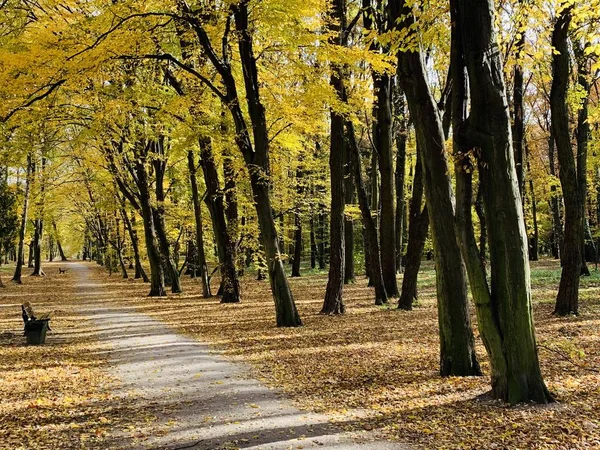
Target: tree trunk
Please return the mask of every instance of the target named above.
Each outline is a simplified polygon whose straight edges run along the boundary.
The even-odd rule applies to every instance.
[[[530,239],[530,253],[529,257],[530,261],[537,261],[539,258],[538,252],[539,246],[539,232],[537,214],[537,203],[535,194],[533,176],[530,175],[528,178],[529,183],[529,187],[531,198],[532,215],[533,227],[533,234]],[[527,163],[527,173],[531,173],[530,166],[528,149],[526,144],[525,148]]]
[[[210,287],[209,277],[204,248],[203,229],[203,224],[201,206],[198,189],[196,176],[197,170],[194,158],[193,150],[189,150],[187,155],[188,161],[188,167],[191,186],[193,207],[194,211],[196,238],[196,261],[192,262],[193,270],[198,269],[201,281],[203,296],[205,298],[210,298],[212,295]]]
[[[491,287],[486,287],[480,259],[464,258],[469,265],[469,275],[476,306],[480,332],[490,358],[493,396],[514,403],[533,401],[544,403],[553,400],[543,381],[539,366],[532,314],[528,256],[522,206],[515,167],[509,114],[503,76],[503,69],[494,28],[494,6],[492,0],[456,0],[452,2],[455,50],[467,67],[472,98],[470,116],[460,128],[454,130],[455,139],[466,140],[460,144],[462,149],[481,148],[479,167],[490,243]],[[464,73],[460,66],[455,72]]]
[[[330,168],[331,184],[330,238],[330,262],[328,280],[324,302],[321,312],[323,314],[341,314],[345,312],[345,307],[343,301],[343,290],[345,270],[345,235],[344,231],[345,223],[344,212],[345,204],[344,167],[344,154],[346,150],[344,131],[344,116],[332,110],[331,115],[331,138],[329,164]],[[340,98],[344,96],[341,70],[335,67],[331,76],[331,83]],[[345,0],[334,0],[338,20],[345,16]]]
[[[350,165],[357,191],[358,200],[363,222],[368,251],[365,256],[369,262],[371,279],[375,288],[375,305],[381,305],[388,302],[388,295],[386,291],[381,268],[381,255],[375,218],[372,217],[367,195],[363,180],[362,173],[360,154],[356,140],[352,121],[346,121],[346,131],[348,136],[349,150],[351,158]]]
[[[135,272],[134,279],[138,279],[142,278],[145,283],[149,281],[148,277],[141,263],[141,259],[139,249],[139,242],[136,230],[132,221],[129,217],[125,208],[125,201],[123,198],[119,197],[121,204],[121,215],[129,235],[132,247],[134,254],[135,266]]]
[[[421,153],[417,151],[417,161],[414,172],[413,181],[413,186],[410,205],[410,215],[408,229],[408,240],[401,294],[398,303],[398,308],[405,310],[412,310],[414,300],[418,297],[417,287],[418,273],[420,268],[424,247],[428,232],[429,224],[429,218],[427,207],[422,209],[423,197],[423,167],[421,161]]]
[[[405,192],[405,176],[406,156],[407,128],[406,109],[403,95],[401,92],[397,92],[396,109],[396,116],[399,123],[396,135],[396,148],[397,146],[395,177],[396,203],[395,228],[396,242],[396,248],[395,252],[396,256],[396,266],[397,272],[402,272],[403,225],[405,210],[405,202],[404,198]],[[400,91],[400,86],[397,90]]]
[[[487,256],[487,227],[485,214],[484,207],[483,194],[483,190],[479,182],[475,203],[475,207],[476,213],[478,217],[480,227],[479,246],[479,253],[481,261],[485,263]]]
[[[33,174],[31,154],[27,155],[26,181],[24,194],[23,207],[19,232],[19,240],[17,254],[17,259],[15,271],[12,281],[22,285],[21,275],[22,277],[22,270],[24,263],[24,246],[27,224],[27,219],[29,206],[29,202],[31,183],[31,179]]]
[[[578,114],[577,121],[576,137],[577,143],[577,180],[579,184],[579,199],[582,216],[582,226],[584,229],[584,237],[581,244],[582,252],[581,251],[582,259],[581,274],[586,276],[590,275],[586,260],[585,253],[586,242],[585,235],[585,231],[588,227],[586,215],[587,185],[587,159],[589,134],[590,134],[588,117],[589,107],[589,97],[591,87],[588,78],[589,74],[588,61],[588,57],[583,49],[579,40],[575,38],[573,47],[577,64],[577,82],[585,94]]]
[[[157,203],[153,210],[155,228],[163,263],[165,276],[165,283],[171,285],[171,293],[181,293],[182,289],[180,281],[179,272],[172,256],[169,239],[167,233],[165,215],[165,206],[164,179],[167,163],[165,155],[164,142],[164,137],[160,137],[156,140],[150,142],[149,147],[150,151],[157,155],[152,159],[155,175],[155,191]]]
[[[54,231],[56,238],[56,243],[60,257],[63,262],[68,260],[64,252],[62,247],[61,242],[58,236],[58,232],[56,222],[53,221],[52,223]]]
[[[381,247],[382,272],[387,294],[392,297],[398,297],[398,287],[396,277],[396,248],[395,207],[394,182],[393,159],[391,124],[392,119],[391,104],[391,77],[387,75],[374,75],[374,88],[376,92],[377,103],[376,112],[376,132],[374,139],[378,157],[379,171],[381,179],[380,199],[381,203],[380,226],[380,241],[386,244]]]
[[[212,151],[212,146],[210,138],[202,137],[199,140],[200,147],[201,165],[204,175],[207,190],[205,200],[211,216],[216,241],[221,263],[221,286],[222,294],[221,303],[236,303],[240,301],[239,282],[235,265],[235,259],[234,244],[229,233],[225,217],[224,194],[220,186],[219,178]]]
[[[145,157],[141,156],[135,159],[135,171],[137,175],[137,185],[139,192],[139,204],[142,214],[147,252],[151,276],[151,287],[149,296],[155,297],[166,296],[165,287],[164,268],[155,227],[153,209],[151,201],[150,190],[148,175],[145,163]]]
[[[31,276],[45,276],[42,267],[42,249],[44,225],[43,217],[44,213],[45,182],[44,181],[45,174],[44,174],[46,163],[46,158],[42,156],[40,176],[40,210],[37,212],[39,217],[35,219],[35,229],[33,243],[34,269]]]
[[[553,255],[555,259],[562,259],[563,238],[560,209],[559,196],[556,189],[556,187],[553,182],[550,187],[551,197],[550,203],[552,215],[552,241]],[[554,137],[550,129],[550,135],[548,139],[549,161],[550,174],[554,177],[556,177],[555,161],[555,150]]]
[[[45,274],[42,268],[42,250],[43,228],[43,219],[39,218],[35,220],[34,233],[34,238],[32,242],[33,246],[33,255],[34,269],[31,276],[44,276]]]
[[[420,51],[398,53],[398,76],[406,96],[411,116],[415,125],[418,151],[422,154],[423,175],[425,194],[432,234],[435,256],[437,296],[440,339],[440,375],[445,376],[463,376],[480,375],[480,370],[475,353],[474,340],[468,308],[467,288],[465,268],[461,258],[454,227],[454,197],[444,145],[445,137],[439,112],[430,91]],[[403,9],[396,9],[397,5],[392,5],[392,20],[396,21],[401,20]],[[399,26],[408,26],[408,20]]]
[[[295,219],[294,245],[294,252],[292,270],[292,277],[301,277],[300,268],[302,252],[302,222],[300,214],[297,211],[294,215]]]
[[[552,44],[556,51],[553,57],[552,71],[553,77],[550,99],[552,118],[552,130],[554,137],[560,169],[559,174],[563,193],[565,212],[564,238],[562,262],[562,272],[555,307],[555,314],[563,316],[578,313],[578,291],[581,272],[582,258],[582,244],[584,240],[583,213],[583,206],[580,196],[581,186],[578,179],[576,162],[573,156],[569,128],[569,115],[567,101],[569,78],[571,73],[568,38],[568,31],[571,20],[571,6],[562,11],[556,21],[552,35]]]
[[[314,213],[311,210],[310,223],[310,247],[311,251],[310,254],[310,265],[311,269],[316,269],[316,262],[318,250],[317,247],[315,233]]]
[[[331,120],[329,167],[331,180],[330,242],[330,265],[325,297],[321,314],[342,314],[346,311],[343,299],[343,289],[345,273],[345,219],[344,215],[345,205],[345,185],[344,180],[345,170],[344,163],[346,159],[347,151],[344,130],[344,116],[333,109],[330,114]],[[331,37],[331,43],[336,45],[345,46],[347,42],[345,38],[346,26],[346,0],[333,0],[330,12],[332,22],[329,26],[331,31],[335,33],[335,37]],[[331,70],[330,83],[340,101],[346,102],[347,98],[344,86],[344,69],[338,65],[334,65]]]

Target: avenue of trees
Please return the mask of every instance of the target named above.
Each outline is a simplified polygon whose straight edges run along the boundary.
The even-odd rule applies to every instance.
[[[510,402],[552,402],[539,368],[532,311],[529,262],[543,256],[561,259],[562,273],[556,296],[555,315],[578,314],[579,280],[599,261],[600,211],[600,88],[600,4],[599,0],[540,2],[536,0],[437,0],[425,3],[396,0],[233,0],[115,1],[5,0],[0,3],[0,263],[16,262],[13,282],[20,283],[24,273],[43,277],[43,261],[76,257],[97,262],[113,272],[147,282],[150,297],[182,292],[181,276],[195,277],[204,298],[219,295],[223,303],[243,302],[239,278],[252,275],[269,282],[278,327],[302,326],[288,278],[319,270],[328,271],[322,314],[344,314],[344,286],[366,273],[375,305],[394,303],[410,311],[418,297],[417,278],[422,258],[435,259],[441,376],[481,376],[469,310],[471,293],[481,339],[489,356],[493,397]]]

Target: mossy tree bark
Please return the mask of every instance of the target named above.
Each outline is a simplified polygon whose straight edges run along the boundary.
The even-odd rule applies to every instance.
[[[453,34],[453,50],[459,53],[460,66],[455,68],[455,73],[461,74],[466,66],[471,90],[470,115],[454,133],[462,152],[478,147],[479,169],[489,233],[491,274],[489,287],[472,239],[468,245],[461,245],[461,250],[470,252],[471,256],[466,257],[474,300],[476,305],[480,332],[490,358],[492,377],[492,392],[494,397],[514,403],[533,401],[543,403],[553,400],[543,381],[539,365],[531,305],[530,278],[526,236],[520,194],[515,166],[509,114],[503,75],[503,68],[494,27],[494,3],[490,0],[454,0],[451,5],[455,30]],[[465,232],[472,235],[470,227]],[[465,233],[464,227],[460,227],[461,233]]]
[[[471,326],[468,308],[466,275],[454,228],[454,215],[453,194],[444,144],[445,137],[439,112],[429,87],[420,51],[402,52],[398,52],[398,77],[405,94],[412,119],[415,127],[418,150],[422,155],[423,175],[426,199],[435,253],[437,296],[440,339],[440,375],[445,376],[459,376],[480,375],[480,370],[475,353],[473,332]],[[401,2],[391,4],[391,18],[400,28],[408,27],[413,21],[405,4]]]

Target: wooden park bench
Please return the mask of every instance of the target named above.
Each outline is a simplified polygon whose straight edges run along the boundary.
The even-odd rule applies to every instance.
[[[24,323],[24,333],[27,339],[27,344],[34,345],[45,344],[46,332],[50,329],[49,324],[50,318],[50,314],[45,314],[36,318],[33,308],[29,302],[26,302],[21,305],[22,311],[22,316]]]

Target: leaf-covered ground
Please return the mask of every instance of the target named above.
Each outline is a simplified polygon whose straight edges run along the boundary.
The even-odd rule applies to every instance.
[[[389,437],[428,448],[569,449],[600,447],[600,273],[593,271],[591,276],[582,280],[580,317],[558,318],[550,316],[561,270],[555,261],[546,260],[532,265],[535,316],[542,368],[547,384],[558,400],[555,404],[543,407],[527,405],[512,408],[488,399],[489,382],[487,377],[469,378],[439,378],[438,373],[438,344],[433,267],[426,263],[420,277],[420,304],[410,313],[372,305],[373,294],[362,277],[344,289],[348,313],[340,318],[319,315],[326,284],[325,275],[312,275],[292,280],[293,291],[305,326],[297,329],[275,328],[273,306],[267,282],[245,277],[242,282],[243,301],[236,305],[219,304],[217,299],[201,299],[196,282],[185,278],[185,292],[163,301],[147,299],[147,286],[111,279],[122,287],[123,293],[115,302],[132,304],[142,311],[164,320],[180,331],[225,348],[228,355],[250,362],[266,382],[282,388],[304,408],[350,414],[358,412],[366,416],[364,428],[383,428]],[[484,371],[489,368],[481,342],[477,349]]]
[[[83,304],[75,289],[75,282],[72,272],[58,276],[59,264],[46,264],[46,277],[23,277],[23,286],[10,283],[9,267],[3,269],[2,275],[7,288],[0,290],[0,449],[20,450],[39,449],[127,449],[122,438],[123,430],[134,429],[149,418],[145,411],[136,409],[128,398],[114,396],[111,391],[115,381],[110,376],[105,358],[108,348],[99,344],[92,332],[93,324],[82,317]],[[50,325],[53,331],[48,333],[46,344],[42,346],[25,346],[20,306],[25,301],[30,302],[36,314],[53,313]]]
[[[344,291],[348,313],[342,317],[319,316],[327,277],[316,274],[292,280],[293,289],[305,326],[297,329],[276,329],[273,306],[267,283],[247,277],[242,280],[243,301],[237,305],[221,305],[217,299],[202,299],[197,281],[184,278],[184,293],[161,300],[147,298],[148,285],[109,276],[98,268],[93,275],[110,292],[102,301],[115,307],[131,306],[171,324],[176,330],[222,347],[229,356],[250,362],[263,380],[284,390],[303,408],[363,417],[362,429],[381,428],[391,438],[426,448],[509,449],[577,449],[600,448],[600,274],[595,271],[581,282],[581,316],[560,319],[550,316],[560,271],[557,262],[548,260],[533,264],[534,308],[543,374],[558,403],[543,407],[527,405],[512,408],[490,400],[484,395],[489,389],[488,378],[439,378],[437,320],[434,298],[434,271],[426,263],[420,279],[420,303],[411,313],[372,306],[372,292],[361,277]],[[74,305],[77,301],[70,277],[51,276],[45,279],[27,279],[25,286],[0,291],[0,330],[15,329],[14,308],[26,295],[42,310],[61,309],[52,325],[65,340],[40,348],[22,347],[15,336],[1,342],[0,391],[3,401],[0,410],[0,446],[31,436],[24,449],[37,439],[46,439],[49,430],[59,446],[42,448],[75,448],[83,442],[94,448],[110,448],[112,430],[125,428],[136,419],[127,406],[118,407],[105,388],[111,380],[97,344],[89,340]],[[482,345],[477,348],[484,370],[488,363]]]

